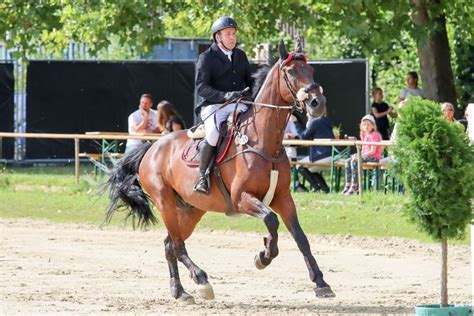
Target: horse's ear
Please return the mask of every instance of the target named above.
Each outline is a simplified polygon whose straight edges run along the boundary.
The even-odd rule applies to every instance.
[[[303,53],[301,39],[300,35],[299,37],[298,35],[296,39],[296,43],[295,52],[298,53]]]
[[[286,60],[288,56],[288,52],[287,51],[284,43],[283,40],[280,40],[279,47],[280,58],[283,60]]]

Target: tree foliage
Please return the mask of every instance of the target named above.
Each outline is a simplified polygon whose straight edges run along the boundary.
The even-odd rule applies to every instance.
[[[400,111],[401,115],[397,137],[397,143],[393,150],[397,163],[396,168],[409,194],[409,200],[404,209],[407,216],[434,239],[439,241],[450,238],[462,238],[471,217],[471,200],[474,190],[474,147],[470,146],[463,128],[460,124],[447,122],[442,116],[439,104],[430,101],[413,98]]]
[[[165,36],[210,38],[209,30],[213,20],[222,15],[230,15],[237,18],[240,28],[240,41],[247,47],[253,47],[257,44],[269,42],[274,45],[282,38],[288,43],[293,36],[284,30],[289,28],[305,37],[307,51],[313,59],[360,57],[369,57],[375,71],[375,84],[388,86],[389,101],[393,100],[400,87],[404,85],[404,73],[417,67],[417,43],[429,40],[429,35],[440,27],[435,18],[441,14],[446,16],[448,25],[456,26],[456,37],[462,45],[474,45],[474,7],[471,0],[418,0],[428,8],[431,21],[423,26],[416,25],[411,19],[417,12],[416,0],[290,0],[286,1],[230,0],[213,1],[209,0],[119,0],[115,1],[85,0],[2,0],[0,4],[0,33],[9,48],[16,48],[19,56],[34,56],[35,49],[40,48],[59,54],[72,41],[88,44],[92,52],[98,52],[115,41],[120,45],[129,47],[138,53],[150,51],[153,45],[161,43]],[[463,49],[456,49],[459,54],[467,54]],[[465,73],[465,69],[457,69],[457,73]],[[457,75],[458,80],[467,80],[462,76]],[[462,88],[461,94],[471,90]],[[457,87],[467,86],[458,82]],[[452,48],[454,39],[450,38]]]
[[[116,36],[121,44],[125,44],[147,50],[164,38],[164,27],[163,20],[164,12],[176,10],[179,6],[172,1],[162,0],[107,1],[67,0],[43,0],[39,1],[17,0],[5,0],[0,3],[0,33],[9,48],[16,48],[18,57],[25,57],[33,54],[39,48],[43,48],[58,55],[71,41],[78,43],[87,43],[92,52],[96,52],[110,45],[112,35]]]

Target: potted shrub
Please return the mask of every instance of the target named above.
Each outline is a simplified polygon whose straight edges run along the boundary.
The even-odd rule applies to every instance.
[[[332,130],[335,137],[335,139],[340,139],[340,137],[342,129],[340,125],[338,126],[333,126]]]
[[[470,315],[470,306],[464,305],[456,306],[448,304],[447,277],[447,239],[464,238],[466,229],[471,218],[471,198],[473,198],[474,180],[474,146],[470,146],[465,133],[461,125],[457,123],[450,123],[442,118],[440,105],[431,101],[412,97],[400,111],[399,125],[396,144],[393,148],[393,152],[396,162],[394,168],[404,185],[408,196],[408,200],[403,209],[405,215],[420,228],[441,244],[441,280],[440,305],[417,306],[416,311],[417,315]]]

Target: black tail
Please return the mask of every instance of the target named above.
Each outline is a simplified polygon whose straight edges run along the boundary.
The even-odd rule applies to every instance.
[[[106,184],[108,188],[110,202],[106,216],[106,223],[109,223],[115,211],[123,209],[128,210],[127,218],[131,216],[138,217],[138,226],[147,226],[156,223],[157,220],[152,211],[146,194],[143,190],[138,180],[138,171],[141,160],[150,147],[151,143],[144,143],[123,157],[118,163]]]

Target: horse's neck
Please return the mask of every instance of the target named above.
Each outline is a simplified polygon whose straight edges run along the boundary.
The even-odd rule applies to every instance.
[[[282,143],[289,113],[289,109],[281,109],[256,105],[254,109],[255,113],[255,136],[256,146],[263,150],[267,154],[271,156],[277,155],[282,149]],[[270,71],[256,98],[255,102],[269,104],[277,106],[284,106],[288,104],[281,98],[279,88],[279,79],[278,66],[274,66]]]

